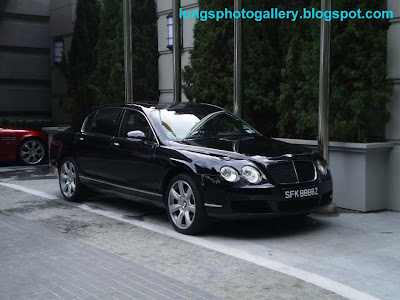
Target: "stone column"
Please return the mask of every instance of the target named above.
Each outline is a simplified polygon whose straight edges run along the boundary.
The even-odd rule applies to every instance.
[[[394,11],[394,19],[391,20],[391,25],[388,34],[388,73],[390,78],[394,80],[395,84],[391,102],[388,108],[391,113],[391,119],[386,128],[386,137],[390,142],[394,143],[394,147],[389,157],[388,164],[388,196],[387,203],[388,209],[393,210],[400,211],[400,190],[399,186],[400,178],[400,1],[396,0],[388,0],[388,9]]]

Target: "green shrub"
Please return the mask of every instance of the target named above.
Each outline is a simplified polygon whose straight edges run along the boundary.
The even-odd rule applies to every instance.
[[[293,22],[287,20],[258,22],[243,20],[244,49],[243,90],[244,118],[266,135],[296,138],[316,139],[318,124],[319,41],[320,29],[320,20],[300,20]],[[389,22],[380,20],[347,20],[343,22],[333,20],[332,25],[330,123],[331,138],[335,140],[361,142],[383,137],[385,125],[389,119],[389,113],[386,108],[389,101],[393,83],[387,79],[386,67],[387,33]],[[184,91],[190,100],[212,103],[231,109],[232,105],[233,77],[233,21],[227,20],[217,22],[210,20],[206,22],[197,22],[194,31],[195,43],[191,55],[191,66],[186,67],[183,75],[184,83]],[[319,8],[320,0],[265,1],[243,0],[245,9],[268,9],[273,6],[285,9]],[[334,0],[333,10],[380,10],[381,0]],[[199,1],[200,10],[215,9],[223,9],[233,1]]]
[[[71,51],[69,57],[66,68],[70,94],[73,103],[71,111],[81,120],[91,110],[108,103],[122,103],[125,99],[124,52],[123,5],[122,0],[102,0],[100,7],[97,0],[78,0],[77,12]],[[132,49],[133,55],[133,101],[157,101],[159,95],[158,84],[157,14],[155,0],[132,0],[132,35],[133,45]]]
[[[103,0],[100,18],[100,35],[98,43],[95,48],[95,52],[97,56],[97,63],[94,71],[90,77],[90,87],[94,93],[95,97],[95,106],[99,106],[108,103],[120,103],[124,102],[125,87],[124,70],[124,39],[123,16],[123,1],[117,0]]]
[[[243,115],[246,120],[266,134],[276,132],[275,124],[277,120],[275,104],[279,96],[280,68],[281,63],[279,59],[280,54],[278,30],[279,30],[279,22],[255,22],[251,20],[243,20]],[[232,109],[233,93],[233,20],[222,20],[218,22],[209,20],[205,22],[197,22],[194,29],[194,48],[191,52],[191,66],[186,66],[183,75],[183,89],[188,99],[193,101],[209,103]],[[233,1],[215,1],[199,0],[200,10],[216,10],[227,7],[233,10]],[[268,1],[248,0],[243,2],[246,9],[263,10],[278,6],[281,1]]]
[[[7,128],[19,128],[37,130],[42,130],[43,127],[50,127],[54,125],[52,122],[48,121],[15,121],[7,119],[1,119],[0,122],[0,127]]]
[[[355,20],[337,21],[332,21],[331,65],[330,132],[332,140],[363,142],[379,139],[384,136],[385,125],[389,119],[389,113],[386,108],[392,91],[393,83],[387,79],[387,66],[386,61],[388,21],[378,20]],[[295,29],[285,59],[285,66],[282,70],[281,95],[277,104],[277,111],[280,117],[278,125],[280,135],[298,138],[316,138],[318,123],[319,41],[320,25],[319,21],[302,21],[294,25]],[[363,11],[380,9],[381,0],[358,1],[339,0],[333,2],[333,10],[356,10],[360,7]],[[313,0],[312,7],[318,7],[319,1]]]
[[[64,60],[63,67],[67,78],[68,88],[68,94],[70,98],[70,104],[65,106],[68,107],[68,112],[72,113],[73,117],[72,123],[80,123],[84,117],[91,109],[93,105],[93,94],[89,86],[90,75],[95,68],[97,60],[96,55],[94,50],[98,40],[100,19],[99,18],[99,12],[100,6],[98,0],[78,0],[76,11],[76,19],[74,25],[74,32],[70,50],[67,61]]]

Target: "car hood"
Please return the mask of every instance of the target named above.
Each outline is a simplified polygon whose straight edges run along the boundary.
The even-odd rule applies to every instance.
[[[281,157],[287,155],[298,155],[311,154],[313,150],[302,146],[290,144],[262,136],[253,136],[255,137],[240,138],[236,137],[226,138],[212,138],[194,139],[177,142],[172,142],[170,146],[183,150],[210,155],[240,159],[257,158],[255,157],[268,158],[272,158]]]

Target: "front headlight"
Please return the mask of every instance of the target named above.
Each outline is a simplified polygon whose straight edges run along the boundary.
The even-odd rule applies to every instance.
[[[317,159],[316,163],[317,165],[317,167],[320,172],[323,176],[326,176],[328,172],[328,167],[326,163],[321,159]]]
[[[259,171],[255,168],[251,166],[244,166],[242,169],[242,176],[249,182],[253,184],[257,184],[261,182],[261,175]]]
[[[239,181],[240,178],[238,173],[234,168],[227,166],[225,166],[221,168],[220,173],[221,175],[226,181],[231,182],[235,182]]]

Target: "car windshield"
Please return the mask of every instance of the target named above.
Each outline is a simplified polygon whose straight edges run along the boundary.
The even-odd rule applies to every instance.
[[[219,110],[213,107],[206,107],[202,109],[187,109],[183,110],[175,109],[170,109],[154,110],[151,114],[153,119],[162,129],[167,138],[171,140],[180,141],[188,139],[225,137],[238,136],[247,136],[258,135],[257,131],[252,128],[241,120],[225,111]]]

